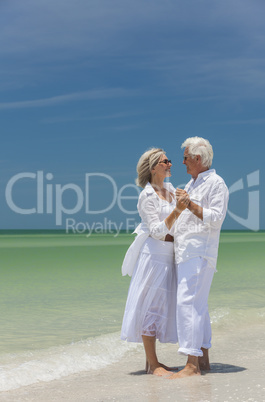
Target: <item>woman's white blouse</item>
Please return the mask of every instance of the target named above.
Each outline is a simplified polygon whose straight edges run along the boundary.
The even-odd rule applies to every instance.
[[[168,229],[165,223],[165,220],[175,207],[176,203],[175,198],[175,189],[171,183],[164,183],[164,187],[170,192],[172,193],[173,199],[171,203],[161,199],[157,194],[149,182],[140,194],[138,203],[137,207],[142,221],[141,226],[146,226],[150,236],[156,239],[163,240],[168,233],[174,235],[174,228]]]
[[[140,194],[137,207],[142,221],[137,227],[133,233],[136,233],[137,235],[132,244],[127,251],[122,266],[122,275],[127,275],[131,276],[141,248],[146,239],[150,236],[155,239],[164,240],[165,236],[169,233],[173,235],[174,231],[174,224],[170,231],[165,224],[165,220],[175,207],[176,203],[175,196],[175,187],[170,183],[164,183],[164,187],[173,195],[173,201],[170,203],[159,198],[150,183],[148,183]]]

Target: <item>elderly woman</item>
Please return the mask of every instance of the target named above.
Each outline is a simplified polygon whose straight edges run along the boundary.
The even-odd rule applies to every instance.
[[[173,226],[175,221],[188,204],[189,200],[187,196],[180,197],[176,204],[175,189],[171,183],[165,183],[164,179],[171,176],[170,169],[172,165],[162,149],[152,148],[142,155],[137,165],[138,178],[135,183],[144,188],[140,194],[137,206],[142,222],[136,229],[137,236],[127,252],[122,267],[122,273],[132,275],[123,321],[121,333],[121,339],[131,342],[143,342],[146,355],[146,373],[162,376],[168,374],[167,367],[158,362],[155,347],[156,339],[163,342],[177,343],[176,314],[176,291],[177,281],[173,250]]]

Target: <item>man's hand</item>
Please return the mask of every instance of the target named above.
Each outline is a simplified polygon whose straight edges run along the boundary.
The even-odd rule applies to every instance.
[[[176,208],[178,212],[182,212],[184,210],[188,207],[190,203],[190,199],[188,194],[185,191],[185,194],[179,195],[177,198],[177,203]]]
[[[184,209],[187,208],[196,216],[200,219],[203,220],[203,208],[195,203],[189,199],[189,196],[187,192],[183,189],[181,189],[177,188],[175,194],[176,194],[177,202],[177,208],[182,211],[183,209],[181,210],[183,202],[187,202],[187,196],[189,201],[186,205]]]
[[[179,197],[186,196],[188,196],[188,193],[183,189],[177,188],[175,194],[178,201]]]

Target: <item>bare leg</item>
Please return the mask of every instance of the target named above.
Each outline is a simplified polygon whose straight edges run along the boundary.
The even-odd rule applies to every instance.
[[[147,362],[146,366],[146,370],[147,374],[153,374],[159,376],[163,376],[169,374],[170,372],[163,368],[158,361],[155,348],[156,338],[157,337],[153,337],[142,335],[143,342],[145,350],[146,356],[146,362]]]
[[[170,376],[169,379],[182,378],[195,375],[199,375],[201,374],[199,364],[199,358],[196,356],[188,355],[188,359],[186,365],[183,370]]]
[[[205,371],[210,371],[210,367],[209,358],[208,349],[202,348],[201,349],[203,353],[203,356],[201,357],[199,357],[199,366],[200,370]]]

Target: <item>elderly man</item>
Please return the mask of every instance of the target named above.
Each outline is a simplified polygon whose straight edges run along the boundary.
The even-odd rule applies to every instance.
[[[185,148],[183,162],[192,178],[184,189],[176,189],[176,198],[189,194],[190,201],[186,210],[182,212],[176,223],[175,236],[175,254],[178,267],[177,316],[179,353],[188,356],[187,362],[184,369],[170,377],[171,379],[200,374],[201,370],[210,370],[208,350],[211,346],[211,327],[207,301],[213,277],[216,267],[220,232],[226,213],[228,201],[228,190],[223,179],[217,175],[214,169],[210,169],[212,163],[213,153],[212,147],[208,140],[198,137],[187,138],[181,147]]]

